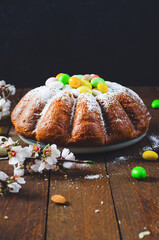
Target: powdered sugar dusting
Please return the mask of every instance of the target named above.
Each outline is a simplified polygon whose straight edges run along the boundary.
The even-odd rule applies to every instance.
[[[124,87],[121,85],[115,82],[105,81],[105,82],[108,87],[109,91],[119,90],[123,91],[125,87]]]
[[[122,162],[124,162],[131,158],[131,156],[119,156],[121,157],[117,157],[112,161],[107,163],[110,164],[118,164]]]
[[[142,150],[142,151],[146,151],[151,150],[153,149],[149,146],[144,146]]]
[[[103,127],[104,133],[105,131],[105,126],[102,113],[101,110],[101,109],[97,101],[96,102],[96,98],[91,94],[87,93],[82,93],[81,95],[80,93],[79,100],[80,98],[82,103],[83,102],[87,104],[87,108],[92,114],[92,112],[96,112],[99,113],[100,118],[101,122],[101,123]]]
[[[153,135],[152,136],[148,136],[149,139],[151,143],[153,148],[155,149],[159,148],[159,136]]]
[[[93,175],[88,175],[83,178],[86,179],[91,179],[89,180],[101,178],[104,176],[101,174],[97,174]]]

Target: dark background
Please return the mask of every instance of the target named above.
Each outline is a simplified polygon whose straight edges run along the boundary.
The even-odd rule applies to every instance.
[[[103,1],[93,0],[26,0],[14,0],[9,1],[5,0],[0,0],[0,79],[5,79],[8,83],[12,83],[17,87],[35,87],[43,84],[48,77],[53,76],[61,72],[70,74],[90,73],[94,73],[98,74],[106,80],[113,80],[125,85],[159,85],[159,5],[158,1],[148,0],[108,0]]]

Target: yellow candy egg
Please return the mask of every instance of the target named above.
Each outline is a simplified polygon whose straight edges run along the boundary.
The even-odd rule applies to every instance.
[[[97,88],[99,91],[103,93],[107,93],[108,91],[108,86],[104,83],[98,83]]]
[[[78,88],[81,84],[81,80],[79,78],[75,77],[70,77],[69,80],[69,85],[73,88]]]
[[[148,160],[157,160],[158,158],[158,154],[156,152],[149,150],[144,152],[143,153],[142,155],[143,159]]]
[[[92,89],[92,86],[90,82],[86,80],[81,80],[81,86],[85,86],[89,88],[90,89]]]
[[[92,94],[92,90],[89,88],[85,86],[80,86],[78,89],[80,93],[84,93],[84,92]]]
[[[64,73],[60,73],[55,77],[58,79],[59,79],[59,77]]]

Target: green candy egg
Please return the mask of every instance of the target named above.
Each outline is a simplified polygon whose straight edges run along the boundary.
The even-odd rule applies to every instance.
[[[133,168],[131,172],[132,177],[136,178],[137,179],[142,179],[146,178],[147,172],[146,174],[146,170],[142,167],[138,166],[134,168]]]
[[[64,85],[67,84],[68,84],[70,76],[67,74],[62,74],[59,78],[58,80],[64,84]]]
[[[159,108],[159,99],[157,99],[153,101],[151,105],[152,108]]]
[[[91,81],[92,86],[96,88],[97,88],[98,83],[105,83],[104,79],[96,77],[97,78],[93,78]]]
[[[80,79],[81,81],[81,78],[84,76],[80,74],[76,75],[73,76],[76,77]]]

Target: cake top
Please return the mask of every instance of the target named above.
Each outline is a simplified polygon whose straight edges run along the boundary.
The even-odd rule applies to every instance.
[[[98,75],[94,74],[76,75],[71,76],[62,72],[55,77],[50,77],[50,78],[46,80],[45,85],[50,88],[50,89],[56,93],[60,91],[71,91],[75,97],[77,97],[82,93],[89,93],[95,96],[107,93],[116,90],[124,90],[124,87],[119,84],[113,82],[107,81],[106,81]]]

